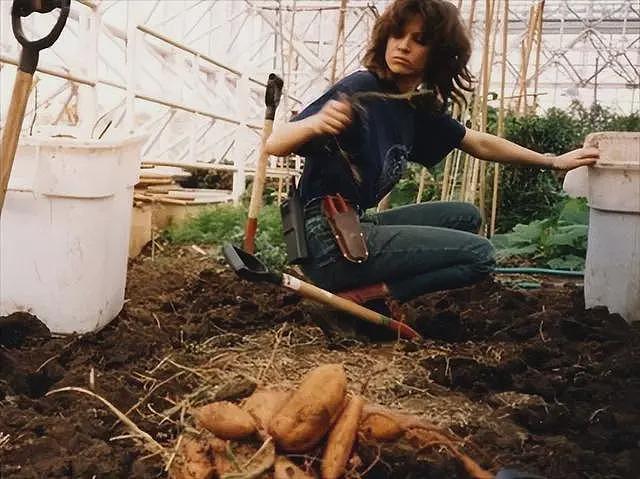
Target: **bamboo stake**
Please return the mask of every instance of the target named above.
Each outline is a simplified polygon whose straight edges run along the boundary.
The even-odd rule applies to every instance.
[[[441,193],[441,201],[445,201],[449,193],[449,189],[450,175],[453,158],[453,154],[449,154],[445,160],[445,163],[443,175]],[[453,110],[452,114],[453,118],[462,118],[461,109],[458,103],[454,103]],[[454,182],[455,184],[455,177]],[[426,173],[426,167],[425,170]]]
[[[482,105],[480,130],[486,133],[487,127],[489,82],[491,78],[492,68],[490,61],[493,55],[494,46],[492,40],[492,24],[494,9],[494,0],[485,0],[485,28],[483,66],[482,97]],[[480,168],[479,172],[480,177],[479,206],[484,215],[485,209],[486,167],[486,162],[478,160]],[[493,36],[494,41],[496,36]]]
[[[533,24],[532,20],[534,16],[535,9],[535,5],[531,5],[529,11],[529,15],[526,33],[521,40],[521,62],[518,81],[518,96],[516,104],[516,112],[520,115],[522,108],[523,92],[526,92],[526,73],[528,65],[527,47],[528,41],[531,35],[532,25]],[[526,104],[526,98],[525,101],[525,106]]]
[[[475,204],[477,182],[479,171],[479,159],[470,156],[468,185],[465,189],[466,196],[465,200]],[[472,128],[477,128],[478,124],[478,109],[480,108],[481,100],[480,95],[475,94],[471,117]]]
[[[331,63],[331,84],[335,83],[338,52],[340,43],[340,39],[344,29],[345,19],[345,14],[348,0],[341,0],[340,11],[338,22],[338,26],[336,38],[336,42],[334,52],[332,56]]]
[[[469,31],[471,31],[473,24],[476,7],[477,0],[472,0],[469,16],[468,23],[468,27]]]
[[[504,95],[505,91],[506,69],[506,59],[508,36],[509,0],[504,0],[502,35],[502,48],[501,71],[500,104],[498,118],[497,133],[499,137],[504,137],[505,100]],[[495,162],[494,169],[491,216],[490,225],[490,236],[495,235],[495,230],[497,211],[497,207],[498,191],[500,175],[500,166]]]
[[[458,175],[460,163],[462,156],[462,152],[459,150],[455,152],[454,171],[452,176],[451,174],[451,184],[448,191],[448,200],[452,200],[454,196],[455,192],[456,180]]]
[[[541,7],[544,3],[543,1],[530,7],[530,17],[526,37],[523,41],[523,59],[521,67],[520,88],[517,112],[526,113],[527,107],[527,101],[526,97],[527,93],[527,77],[528,67],[535,29],[539,22],[538,18],[541,16]]]
[[[284,33],[283,24],[282,5],[280,0],[278,4],[280,18],[279,27],[281,39],[281,59],[284,81],[285,79],[283,96],[285,121],[288,121],[289,113],[288,99],[289,95],[289,91],[291,84],[291,65],[294,54],[293,49],[293,41],[295,24],[296,6],[297,0],[293,0],[291,23],[289,34],[289,52],[287,58],[287,70],[285,75],[284,66]],[[284,184],[282,175],[278,179],[278,186],[277,203],[279,207],[282,203]],[[278,166],[284,167],[285,161],[288,166],[288,159],[284,158],[278,158],[277,161]]]
[[[453,154],[449,154],[445,160],[442,183],[440,199],[443,201],[445,200],[448,194],[448,190],[449,180],[451,169],[453,158],[452,160]],[[421,173],[421,181],[422,179],[422,171]]]
[[[467,193],[467,181],[469,173],[469,156],[465,152],[464,157],[464,167],[462,173],[462,181],[460,187],[460,200],[465,201]],[[471,6],[469,9],[469,19],[467,23],[467,28],[470,33],[473,26],[473,22],[476,11],[477,0],[471,0]],[[474,112],[471,115],[472,127],[473,123]],[[474,106],[477,94],[474,98]]]
[[[537,41],[536,52],[535,67],[534,80],[534,104],[533,106],[534,110],[534,114],[537,110],[538,106],[538,94],[539,76],[541,49],[542,37],[543,15],[545,0],[542,0],[540,6],[540,13],[538,17],[537,31],[537,35],[536,37]]]
[[[422,167],[420,174],[419,185],[415,203],[417,204],[422,202],[422,197],[424,190],[426,173],[427,173],[426,167]]]
[[[390,204],[390,202],[391,192],[390,190],[379,202],[376,211],[381,212],[390,209],[391,202]]]

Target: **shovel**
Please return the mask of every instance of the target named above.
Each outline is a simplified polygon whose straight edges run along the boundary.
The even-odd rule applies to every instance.
[[[245,226],[244,249],[250,253],[254,253],[255,249],[255,239],[257,228],[257,219],[261,206],[269,154],[265,151],[265,144],[272,131],[275,113],[280,101],[283,87],[283,80],[275,74],[271,73],[268,78],[265,94],[265,117],[261,139],[261,149],[254,177],[248,214],[248,218]]]
[[[18,70],[14,84],[11,100],[2,137],[2,148],[0,152],[0,215],[3,206],[25,111],[27,102],[33,82],[33,75],[36,69],[40,50],[50,47],[58,38],[64,27],[69,14],[70,0],[14,0],[11,13],[12,21],[12,27],[15,37],[22,46]],[[28,16],[32,13],[47,13],[59,7],[60,13],[56,23],[48,35],[38,40],[28,40],[23,33],[21,19]]]
[[[421,337],[419,333],[406,324],[393,319],[366,308],[358,304],[285,273],[276,273],[269,271],[267,267],[254,256],[230,244],[224,244],[223,253],[228,263],[240,278],[254,282],[266,282],[283,286],[294,291],[304,297],[333,307],[375,324],[381,325],[398,333],[400,337],[407,339],[416,339]]]

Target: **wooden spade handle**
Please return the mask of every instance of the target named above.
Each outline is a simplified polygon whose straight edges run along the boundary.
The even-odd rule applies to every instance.
[[[307,298],[333,307],[346,312],[367,321],[384,326],[399,333],[400,337],[407,339],[416,339],[421,337],[419,333],[406,324],[393,319],[371,310],[351,301],[336,295],[285,273],[283,275],[282,284],[286,287],[295,291],[302,296]]]
[[[33,75],[18,69],[15,81],[6,122],[4,126],[2,137],[2,148],[0,152],[0,215],[3,206],[13,162],[19,138],[27,102],[33,83]]]
[[[271,133],[273,128],[273,120],[266,119],[264,122],[261,140],[261,149],[255,173],[248,215],[251,218],[257,218],[261,207],[262,196],[266,175],[267,164],[270,155],[265,149],[265,144]]]
[[[251,191],[251,196],[248,213],[248,217],[245,228],[245,234],[243,248],[252,255],[255,251],[255,239],[257,228],[257,220],[262,204],[262,193],[263,195],[268,160],[270,155],[265,151],[265,144],[272,131],[273,125],[273,120],[265,119],[262,133],[260,154],[256,168],[254,179]]]

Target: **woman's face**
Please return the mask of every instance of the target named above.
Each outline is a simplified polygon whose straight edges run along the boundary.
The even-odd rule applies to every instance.
[[[415,83],[414,87],[421,82],[427,59],[428,47],[422,43],[423,33],[423,24],[421,18],[414,18],[406,23],[402,31],[398,36],[390,35],[387,41],[385,56],[386,63],[391,71],[402,84]]]

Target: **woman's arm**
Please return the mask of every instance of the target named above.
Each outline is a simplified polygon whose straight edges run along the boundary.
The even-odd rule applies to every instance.
[[[291,122],[281,125],[272,132],[265,145],[265,149],[269,154],[277,156],[285,156],[295,151],[314,137],[327,134],[336,135],[342,132],[352,121],[352,108],[350,103],[346,98],[338,100],[329,100],[318,113],[298,121]]]
[[[459,148],[475,157],[483,160],[525,166],[547,168],[562,170],[570,170],[582,166],[595,164],[599,156],[599,150],[595,148],[580,148],[558,156],[549,156],[538,153],[523,147],[505,139],[487,133],[479,132],[468,128]]]

